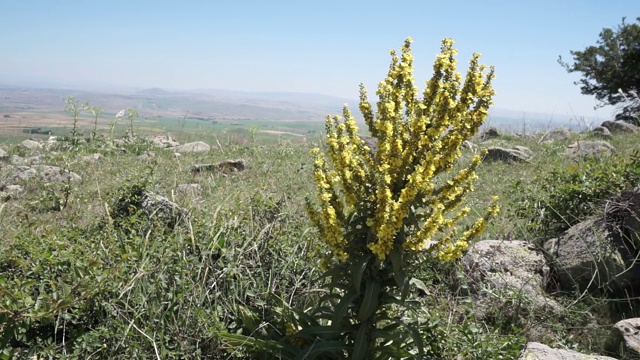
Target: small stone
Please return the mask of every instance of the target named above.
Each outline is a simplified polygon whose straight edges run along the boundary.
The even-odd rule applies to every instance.
[[[169,135],[159,135],[151,137],[151,141],[153,142],[156,147],[163,148],[170,148],[175,147],[180,145],[180,143],[176,141]]]
[[[25,159],[17,155],[11,155],[10,159],[9,160],[12,164],[17,165],[22,165],[26,164],[26,163]]]
[[[615,358],[597,355],[589,355],[570,350],[559,349],[555,349],[543,344],[535,342],[529,342],[517,360],[616,360]]]
[[[529,160],[531,156],[531,152],[528,148],[520,147],[529,151],[525,151],[514,148],[510,149],[507,149],[500,147],[495,146],[487,148],[487,153],[483,160],[484,161],[493,161],[516,162],[525,162]]]
[[[546,142],[560,141],[567,140],[571,137],[572,133],[569,129],[565,128],[556,128],[546,133],[541,137],[540,141],[541,143]]]
[[[466,140],[461,144],[462,149],[466,149],[469,150],[473,153],[477,153],[478,147],[477,145],[467,140]]]
[[[198,142],[194,142],[183,144],[185,145],[176,146],[173,151],[186,153],[193,152],[203,152],[210,151],[210,146],[207,144],[201,141],[196,141]]]
[[[27,139],[27,140],[22,141],[20,145],[30,150],[38,150],[43,148],[43,144],[37,141]]]
[[[95,154],[88,155],[83,157],[82,160],[85,162],[93,163],[99,160],[103,157],[103,155],[99,153],[93,153]]]
[[[246,166],[246,162],[242,158],[237,160],[227,160],[214,164],[199,164],[193,165],[191,169],[191,173],[214,172],[220,172],[224,173],[245,171]]]
[[[181,184],[177,185],[176,190],[176,192],[182,195],[192,195],[190,196],[198,195],[202,190],[201,184],[193,183],[191,184]]]
[[[615,148],[606,141],[578,141],[566,147],[565,154],[574,157],[587,156],[592,156],[611,155]]]
[[[5,186],[0,186],[0,201],[7,201],[9,200],[17,197],[24,192],[24,188],[20,185],[7,185]]]
[[[142,160],[149,160],[155,158],[156,154],[155,153],[150,151],[147,151],[137,157]]]
[[[480,134],[479,136],[481,140],[486,140],[496,138],[501,136],[500,132],[497,128],[493,127],[489,127]]]

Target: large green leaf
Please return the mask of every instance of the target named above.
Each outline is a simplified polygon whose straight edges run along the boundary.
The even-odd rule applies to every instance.
[[[259,339],[249,336],[237,334],[233,334],[226,332],[215,332],[214,334],[226,342],[226,344],[232,347],[247,347],[255,351],[266,352],[283,359],[288,359],[292,358],[298,354],[300,350],[294,346],[283,342]]]
[[[371,253],[361,258],[354,261],[350,267],[351,279],[352,286],[354,290],[358,293],[360,293],[361,286],[363,275],[372,257]]]
[[[339,303],[334,307],[333,314],[331,318],[331,324],[334,326],[340,326],[347,313],[349,309],[353,304],[355,300],[360,296],[357,292],[352,289],[351,288],[348,292],[343,295]]]
[[[296,336],[301,337],[308,339],[314,340],[317,338],[324,340],[334,340],[338,339],[342,337],[342,333],[339,328],[332,326],[313,326],[304,328],[297,333]]]
[[[344,358],[346,351],[350,349],[341,341],[317,341],[308,347],[304,349],[296,356],[295,360],[300,360],[315,359],[316,357],[327,358],[332,358],[339,359]]]

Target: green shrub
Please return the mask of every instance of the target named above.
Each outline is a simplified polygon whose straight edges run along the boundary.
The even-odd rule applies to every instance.
[[[108,275],[102,258],[98,254],[94,245],[79,246],[79,239],[88,235],[78,230],[53,228],[45,234],[27,233],[13,240],[10,247],[0,253],[0,292],[2,299],[0,306],[0,356],[14,356],[18,354],[33,353],[37,349],[45,353],[61,345],[73,346],[74,340],[81,337],[92,328],[98,325],[103,317],[99,299],[104,292],[104,285]]]
[[[622,157],[615,155],[611,157],[590,157],[574,163],[567,167],[565,163],[561,163],[558,167],[550,171],[544,171],[533,180],[533,186],[525,186],[522,181],[518,181],[513,184],[513,194],[516,214],[527,221],[528,226],[534,235],[543,236],[553,236],[565,230],[601,209],[603,202],[610,197],[627,188],[638,186],[640,182],[640,152],[636,151],[630,157]]]

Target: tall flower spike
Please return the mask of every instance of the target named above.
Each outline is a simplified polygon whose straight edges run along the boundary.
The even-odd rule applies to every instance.
[[[438,257],[448,260],[460,255],[471,239],[483,230],[489,218],[498,211],[497,204],[490,205],[486,215],[477,220],[471,228],[459,235],[454,226],[469,214],[468,207],[458,209],[466,194],[473,190],[479,158],[475,158],[466,166],[447,176],[461,157],[461,144],[475,134],[486,118],[493,94],[491,82],[494,76],[492,67],[486,75],[485,67],[479,64],[479,54],[473,54],[465,79],[457,72],[456,52],[453,40],[445,38],[433,66],[433,74],[420,98],[415,84],[411,41],[409,37],[398,52],[391,50],[391,61],[387,75],[377,88],[377,110],[373,109],[364,86],[360,85],[360,110],[371,135],[377,139],[377,150],[372,157],[365,147],[355,120],[345,105],[342,117],[327,117],[327,159],[315,149],[316,163],[314,176],[318,191],[319,209],[308,212],[337,260],[343,261],[359,257],[369,252],[375,254],[379,261],[384,262],[392,249],[400,247],[409,251],[434,251]],[[366,232],[367,236],[349,237],[355,229]],[[422,223],[416,223],[416,219],[424,219]]]

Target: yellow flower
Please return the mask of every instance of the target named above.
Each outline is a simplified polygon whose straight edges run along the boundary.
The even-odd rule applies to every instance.
[[[314,178],[318,191],[319,210],[309,209],[310,218],[319,229],[322,239],[330,248],[336,261],[345,261],[363,251],[371,251],[380,261],[384,261],[393,247],[399,245],[412,251],[429,251],[445,261],[459,257],[467,248],[470,240],[485,228],[488,219],[500,210],[496,199],[492,199],[485,216],[477,220],[469,229],[459,236],[456,230],[456,223],[468,215],[470,208],[459,206],[467,193],[474,190],[473,184],[477,177],[475,170],[484,155],[478,155],[466,166],[447,177],[461,157],[460,147],[464,141],[475,134],[486,118],[494,91],[491,86],[493,67],[486,75],[484,66],[479,64],[480,54],[473,54],[465,79],[457,71],[456,50],[452,39],[442,39],[441,53],[436,56],[432,75],[420,99],[413,75],[413,56],[411,52],[411,38],[407,38],[399,53],[391,51],[391,63],[387,76],[378,84],[376,113],[369,102],[366,89],[361,84],[359,108],[371,135],[378,140],[377,151],[373,157],[361,137],[355,120],[345,103],[342,117],[327,117],[325,122],[327,151],[324,155],[318,149],[314,149]],[[357,250],[359,245],[345,234],[358,225],[368,232],[366,246]],[[360,218],[361,224],[348,223]],[[423,219],[416,226],[415,218]]]

